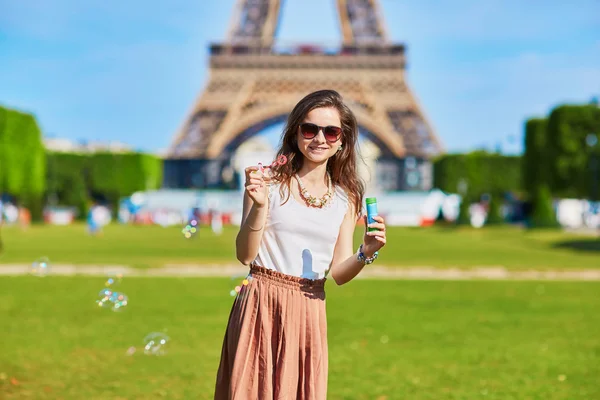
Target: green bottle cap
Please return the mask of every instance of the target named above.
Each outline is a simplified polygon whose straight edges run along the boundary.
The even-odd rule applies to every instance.
[[[372,204],[377,203],[377,201],[375,197],[368,197],[370,198],[366,198],[366,204]]]

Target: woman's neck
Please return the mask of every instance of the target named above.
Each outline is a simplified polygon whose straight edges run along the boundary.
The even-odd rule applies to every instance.
[[[302,181],[312,187],[317,187],[321,185],[327,185],[328,183],[326,176],[327,172],[326,168],[327,164],[325,163],[317,165],[308,165],[305,163],[298,172],[298,176],[302,179]]]

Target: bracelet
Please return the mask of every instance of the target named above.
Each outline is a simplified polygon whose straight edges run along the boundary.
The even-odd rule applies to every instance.
[[[246,224],[248,228],[252,231],[260,231],[264,228],[264,224],[261,228],[257,229],[253,228],[248,224]]]
[[[374,261],[378,256],[378,252],[376,251],[373,255],[373,256],[369,258],[365,257],[365,256],[362,250],[363,246],[362,244],[361,244],[358,249],[357,254],[357,260],[365,265],[372,264]]]

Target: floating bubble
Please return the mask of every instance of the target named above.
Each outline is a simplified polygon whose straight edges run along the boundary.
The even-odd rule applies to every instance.
[[[95,303],[101,308],[109,308],[115,311],[121,311],[127,306],[128,302],[128,296],[121,292],[114,291],[109,288],[104,288],[99,293],[99,298]]]
[[[133,346],[132,346],[130,347],[129,347],[126,353],[126,355],[131,356],[138,350]]]
[[[231,278],[231,279],[235,281],[240,283],[235,286],[233,290],[230,291],[230,295],[233,297],[237,296],[236,295],[244,290],[245,286],[249,285],[252,279],[253,279],[251,275],[236,275]]]
[[[144,353],[147,355],[164,355],[166,352],[166,346],[170,339],[166,334],[159,332],[154,332],[147,335],[144,339]]]
[[[50,269],[50,263],[48,258],[47,257],[43,257],[33,262],[30,271],[32,275],[38,276],[42,277],[47,275],[49,273]]]
[[[182,230],[182,234],[183,234],[185,238],[189,239],[190,238],[197,233],[199,229],[198,225],[198,221],[199,220],[193,219],[188,222],[188,223]]]
[[[96,302],[99,307],[103,308],[112,307],[112,303],[111,299],[113,292],[111,289],[102,289],[99,293],[99,298]]]
[[[119,273],[120,274],[116,274],[113,276],[109,276],[109,277],[105,283],[105,286],[108,287],[114,287],[118,285],[122,282],[123,274]]]
[[[114,293],[113,294],[113,306],[112,310],[115,311],[119,311],[123,310],[123,308],[127,306],[128,302],[128,296],[122,293],[116,292]]]

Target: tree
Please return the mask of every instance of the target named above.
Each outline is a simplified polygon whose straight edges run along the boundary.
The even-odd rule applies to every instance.
[[[551,195],[547,184],[541,184],[537,186],[533,200],[533,210],[529,226],[535,228],[550,227],[557,227],[558,225],[556,218]]]
[[[487,220],[486,221],[486,225],[501,224],[505,222],[503,217],[501,213],[501,208],[503,203],[500,194],[492,194],[491,199],[489,204]]]
[[[469,225],[470,223],[470,218],[469,209],[471,201],[471,199],[465,195],[465,196],[462,197],[459,210],[459,215],[457,219],[457,223],[461,225]]]
[[[46,156],[41,134],[37,121],[33,115],[0,107],[0,193],[7,193],[17,198],[20,204],[30,209],[33,220],[41,220],[43,201],[43,195],[46,183],[45,178]]]
[[[527,195],[530,200],[534,197],[536,188],[540,184],[547,183],[549,179],[549,173],[550,169],[547,144],[547,119],[536,118],[526,121],[525,126],[524,151],[522,165],[522,186]]]
[[[549,161],[549,176],[548,183],[551,194],[556,197],[590,198],[591,192],[593,175],[590,166],[590,159],[593,149],[586,145],[586,137],[591,133],[600,134],[600,109],[593,105],[566,105],[555,108],[549,115],[547,131],[547,144]]]

